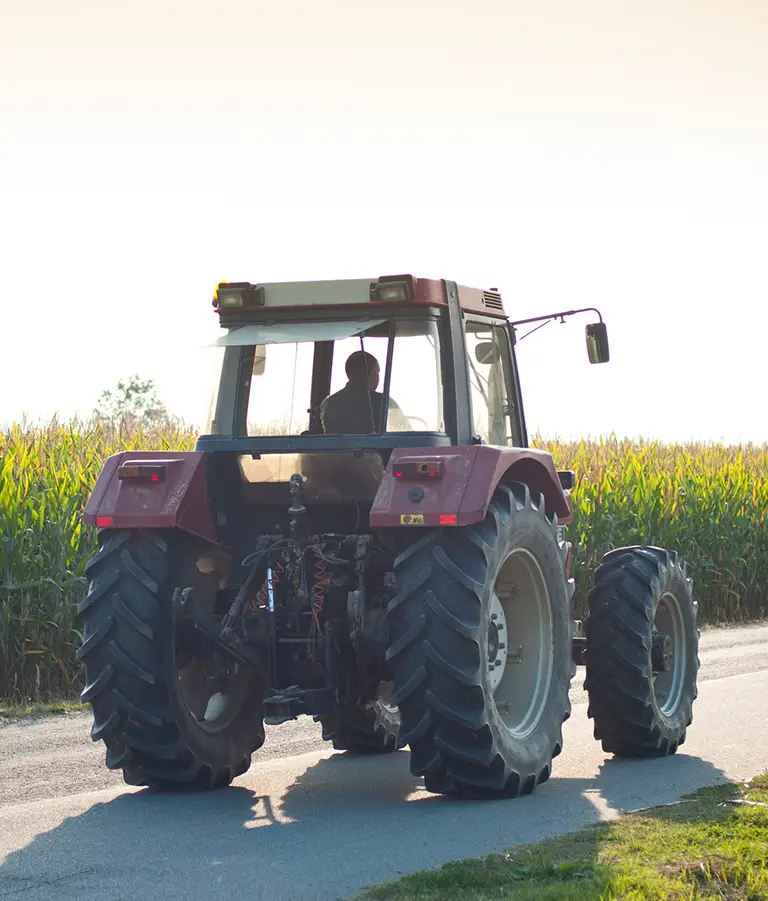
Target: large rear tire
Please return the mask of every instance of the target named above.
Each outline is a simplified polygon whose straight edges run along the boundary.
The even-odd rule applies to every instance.
[[[144,530],[100,532],[98,551],[88,565],[89,591],[77,610],[84,624],[84,640],[76,655],[84,664],[86,686],[80,698],[91,705],[93,713],[92,739],[105,742],[107,768],[122,769],[126,784],[164,789],[195,790],[223,787],[250,768],[252,752],[264,744],[263,709],[264,690],[261,675],[254,668],[234,668],[219,690],[212,680],[214,659],[205,645],[190,649],[179,644],[171,601],[175,585],[193,585],[212,601],[216,590],[217,573],[203,573],[196,567],[190,539],[177,534]]]
[[[604,751],[620,757],[653,757],[673,754],[685,742],[687,727],[692,723],[692,707],[697,696],[698,652],[697,604],[692,596],[692,580],[688,577],[685,563],[676,553],[657,548],[634,546],[615,550],[605,555],[588,596],[589,614],[584,623],[586,646],[584,657],[586,669],[585,687],[589,698],[588,716],[594,720],[594,737],[601,741]],[[670,637],[664,649],[660,638],[653,639],[656,632]]]
[[[391,702],[399,707],[402,722],[400,743],[411,747],[411,774],[424,777],[426,789],[433,793],[517,796],[530,793],[550,776],[553,758],[562,750],[562,725],[570,714],[569,684],[575,671],[572,658],[571,609],[573,582],[565,574],[566,545],[558,540],[555,518],[547,516],[543,495],[532,499],[527,485],[515,483],[497,488],[484,521],[467,527],[431,530],[394,561],[398,590],[388,607],[390,642],[387,655],[395,680]]]
[[[317,717],[322,725],[322,736],[324,740],[332,742],[334,749],[356,753],[389,753],[397,750],[400,725],[400,717],[398,711],[381,700],[377,699],[368,703],[338,708],[330,713]]]

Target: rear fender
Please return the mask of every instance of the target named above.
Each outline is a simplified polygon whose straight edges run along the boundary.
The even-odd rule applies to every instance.
[[[85,507],[84,521],[87,526],[118,529],[177,528],[216,544],[220,544],[209,502],[204,456],[202,452],[173,452],[125,451],[110,456],[106,461]],[[140,464],[150,469],[124,473],[121,479],[119,469],[134,463]]]
[[[533,495],[544,494],[547,512],[557,514],[558,524],[564,525],[572,521],[573,514],[570,493],[563,489],[551,455],[544,451],[527,448],[504,448],[482,445],[395,450],[391,456],[370,512],[371,528],[384,528],[398,526],[463,526],[482,521],[485,517],[495,490],[501,482],[519,481],[528,485]],[[411,477],[395,478],[395,472],[411,472],[419,463],[442,462],[442,475],[439,479]]]

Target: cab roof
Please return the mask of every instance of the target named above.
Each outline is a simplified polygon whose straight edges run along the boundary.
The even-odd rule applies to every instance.
[[[220,315],[226,311],[241,313],[267,308],[296,309],[319,308],[336,308],[342,306],[374,306],[383,313],[385,308],[412,308],[416,306],[448,306],[447,280],[420,278],[407,274],[373,278],[260,283],[238,282],[223,282],[218,285],[213,300],[213,306]],[[501,295],[496,289],[484,290],[458,285],[459,303],[463,311],[498,317],[507,317]]]

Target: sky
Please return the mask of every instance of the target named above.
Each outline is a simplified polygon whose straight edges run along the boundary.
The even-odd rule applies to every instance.
[[[219,334],[210,299],[217,282],[355,278],[405,272],[500,291],[512,319],[595,305],[609,326],[611,363],[589,365],[583,334],[589,315],[547,326],[518,345],[528,428],[553,437],[639,436],[664,440],[768,441],[762,393],[768,305],[768,8],[761,0],[574,0],[356,3],[140,0],[124,7],[91,0],[0,0],[0,422],[89,413],[103,390],[133,372],[153,380],[168,408],[194,422],[206,413],[210,344]]]

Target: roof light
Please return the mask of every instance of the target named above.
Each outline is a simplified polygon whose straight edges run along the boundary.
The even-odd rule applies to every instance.
[[[411,276],[397,276],[395,277],[382,277],[376,282],[371,283],[370,290],[370,299],[374,301],[385,302],[395,302],[406,303],[413,300],[413,281]]]
[[[382,301],[396,301],[405,302],[409,300],[409,292],[407,283],[390,283],[390,284],[379,285],[377,293],[378,299]]]
[[[249,283],[224,283],[218,283],[213,300],[213,307],[220,309],[240,308],[264,305],[264,288],[260,286],[254,286]]]
[[[234,289],[227,288],[217,290],[216,299],[220,307],[243,307],[243,291]]]

